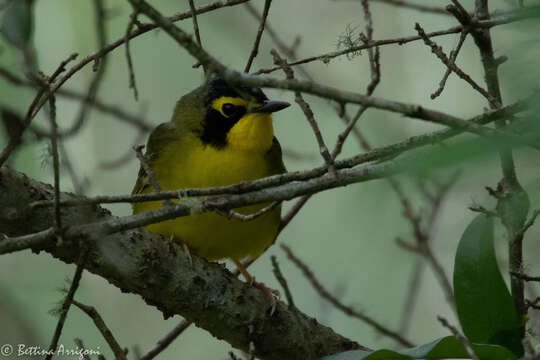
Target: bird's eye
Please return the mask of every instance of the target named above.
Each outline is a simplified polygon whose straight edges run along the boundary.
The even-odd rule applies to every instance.
[[[224,115],[229,116],[233,115],[236,111],[236,106],[230,103],[225,103],[222,107],[222,111]]]

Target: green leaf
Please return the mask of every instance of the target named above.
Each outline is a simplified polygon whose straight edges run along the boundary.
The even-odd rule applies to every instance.
[[[454,274],[454,289],[458,316],[464,332],[469,341],[476,343],[493,344],[504,346],[520,356],[524,353],[520,337],[520,330],[521,322],[518,316],[511,296],[505,284],[497,264],[493,242],[493,220],[482,214],[474,219],[466,229],[459,243],[455,259]]]
[[[0,31],[9,43],[18,48],[25,48],[30,41],[33,29],[32,6],[32,0],[16,0],[8,3],[3,14]]]
[[[448,336],[423,345],[402,351],[395,351],[384,349],[369,352],[360,350],[344,352],[339,354],[324,357],[320,360],[383,360],[406,359],[442,359],[469,358],[464,346],[453,336]],[[497,345],[477,344],[471,344],[476,355],[482,360],[512,360],[517,359],[516,355],[505,348]]]

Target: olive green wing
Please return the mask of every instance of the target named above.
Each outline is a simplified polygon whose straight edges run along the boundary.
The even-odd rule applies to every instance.
[[[161,151],[166,148],[167,145],[173,141],[178,140],[179,135],[175,125],[171,122],[159,124],[152,132],[147,143],[145,157],[148,164],[151,170],[156,159],[160,156]],[[141,166],[138,173],[138,177],[131,195],[144,193],[152,185],[143,167]]]
[[[276,137],[274,137],[271,147],[266,154],[266,158],[269,164],[272,175],[284,173],[287,171],[283,162],[282,153],[280,144]]]

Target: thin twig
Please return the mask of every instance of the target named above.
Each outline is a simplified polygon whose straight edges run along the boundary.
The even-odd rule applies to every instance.
[[[355,127],[357,122],[362,115],[368,108],[368,106],[361,105],[356,114],[352,119],[349,119],[346,111],[338,111],[338,115],[346,122],[347,126],[338,136],[332,155],[334,161],[341,152],[344,144],[346,140],[354,128],[354,133],[363,149],[367,151],[372,149],[371,147],[360,131]],[[379,82],[381,77],[380,66],[380,52],[378,46],[374,51],[372,47],[368,49],[368,55],[370,67],[371,80],[366,89],[366,95],[368,96],[372,95]],[[364,14],[364,18],[366,23],[365,32],[365,42],[367,43],[373,40],[373,22],[368,0],[363,0],[361,1]]]
[[[503,14],[498,14],[490,19],[477,21],[466,26],[457,26],[442,30],[427,33],[428,38],[435,37],[458,33],[462,32],[465,27],[474,26],[480,28],[488,28],[513,22],[522,20],[533,17],[538,17],[539,7],[529,8],[527,12],[522,10],[517,11],[513,11]],[[327,62],[334,58],[363,50],[371,47],[375,47],[393,44],[397,44],[402,45],[414,41],[421,40],[420,35],[378,40],[365,44],[348,48],[342,50],[330,52],[302,59],[289,63],[291,67],[317,61]],[[261,69],[253,74],[267,74],[281,69],[281,67],[277,66],[269,69]]]
[[[327,172],[326,166],[323,166],[304,171],[291,172],[280,175],[276,175],[252,181],[244,182],[232,185],[207,188],[175,190],[144,194],[90,197],[79,199],[62,200],[60,203],[64,206],[74,206],[84,204],[88,204],[155,201],[169,199],[180,199],[186,196],[190,197],[229,194],[241,194],[281,185],[294,181],[303,181],[316,179]],[[424,146],[438,143],[461,133],[459,129],[447,129],[412,137],[394,144],[374,149],[368,152],[335,162],[336,169],[352,168],[358,165],[373,161],[391,158],[398,154]],[[486,124],[498,118],[510,116],[527,108],[530,98],[494,111],[485,113],[470,119],[468,121],[474,123]],[[52,206],[53,202],[45,200],[33,202],[29,207]]]
[[[94,101],[104,77],[108,57],[104,56],[95,61],[93,68],[95,74],[89,86],[74,123],[67,129],[58,132],[58,137],[65,138],[77,134],[84,124],[86,119],[88,118],[91,103]],[[105,10],[103,0],[94,0],[94,13],[97,39],[98,41],[97,48],[100,49],[106,46],[107,42],[107,34],[105,26]]]
[[[364,44],[347,48],[342,50],[330,52],[302,59],[287,64],[292,67],[309,63],[316,61],[322,61],[327,63],[334,58],[352,53],[356,53],[362,50],[386,45],[397,44],[401,45],[422,39],[418,35],[416,36],[412,36],[379,40],[374,41]],[[428,38],[447,35],[461,32],[463,30],[463,26],[457,26],[445,30],[435,31],[427,34]],[[261,69],[254,73],[255,75],[271,73],[281,69],[280,65],[275,67],[266,69]]]
[[[243,72],[248,73],[255,58],[258,54],[259,45],[265,28],[265,24],[268,16],[269,10],[272,0],[265,0],[263,12],[258,30],[253,46],[252,50],[249,56],[248,61]]]
[[[128,23],[125,36],[126,41],[125,42],[125,54],[128,67],[129,79],[129,88],[133,90],[134,97],[137,102],[138,100],[138,90],[136,84],[135,74],[134,72],[133,63],[130,50],[130,37],[133,28],[136,22],[137,22],[138,10],[134,9],[133,13],[130,16],[130,20]]]
[[[295,91],[295,99],[298,104],[301,108],[305,115],[307,120],[311,127],[316,138],[319,148],[320,153],[323,158],[330,173],[335,173],[334,162],[332,156],[331,156],[322,136],[318,125],[314,117],[314,115],[308,103],[304,99],[300,91]],[[292,69],[288,66],[286,61],[282,59],[276,51],[272,50],[271,52],[274,58],[274,62],[282,67],[286,75],[287,79],[294,80],[294,73]]]
[[[282,287],[284,291],[287,302],[291,307],[295,307],[295,304],[289,287],[287,281],[283,275],[279,266],[276,256],[271,256],[271,259],[273,271],[274,275]]]
[[[158,341],[156,345],[138,360],[151,360],[159,354],[166,348],[193,323],[189,322],[191,321],[184,320],[175,327],[175,328],[164,337]]]
[[[460,35],[459,41],[455,49],[451,51],[449,61],[450,64],[454,64],[465,40],[468,34],[467,30],[463,30]],[[452,73],[452,68],[448,66],[439,84],[439,88],[429,96],[432,100],[438,97],[443,91],[450,74]]]
[[[461,128],[473,133],[483,136],[497,136],[511,143],[530,146],[536,148],[540,148],[537,142],[529,137],[518,136],[493,129],[470,123],[460,118],[416,105],[402,103],[339,90],[321,84],[293,79],[279,80],[266,77],[249,75],[232,70],[198,46],[189,35],[171,22],[147,2],[143,0],[129,0],[131,4],[144,13],[158,24],[181,46],[204,65],[210,67],[227,82],[233,86],[240,85],[255,87],[267,87],[291,90],[298,93],[303,92],[345,103],[355,103],[387,110],[407,115],[409,117],[415,118],[457,128]],[[327,154],[329,160],[331,155]]]
[[[70,68],[64,76],[59,79],[51,89],[51,93],[55,93],[60,87],[76,73],[88,64],[96,61],[119,46],[123,44],[130,39],[137,37],[160,26],[154,24],[138,24],[138,28],[132,31],[127,38],[126,36],[121,38],[92,54],[86,57]],[[25,128],[37,114],[45,103],[48,101],[47,97],[43,97],[44,93],[38,93],[28,110],[28,113],[25,119]],[[196,13],[198,15],[213,11],[220,8],[238,5],[251,0],[228,0],[225,2],[219,1],[199,8]],[[168,19],[173,22],[191,18],[192,14],[190,10],[189,12],[179,13],[172,16]],[[8,156],[3,151],[0,155],[0,166],[4,163]],[[63,67],[66,64],[62,64],[62,71],[64,71]],[[12,148],[13,145],[7,145]],[[77,57],[77,54],[72,55]],[[13,148],[8,151],[11,152]]]
[[[421,255],[426,259],[432,268],[438,281],[445,294],[447,301],[455,312],[455,300],[452,287],[443,267],[436,258],[430,245],[430,241],[433,237],[434,226],[444,198],[460,176],[459,171],[452,175],[446,183],[439,185],[435,196],[431,197],[431,209],[430,216],[427,221],[427,230],[424,230],[422,223],[422,216],[416,215],[409,201],[398,187],[394,186],[399,195],[402,205],[405,218],[408,219],[413,229],[413,233],[416,241],[416,245],[411,245],[398,238],[395,241],[406,250],[412,251]]]
[[[95,98],[91,99],[88,98],[87,94],[80,93],[74,90],[60,88],[55,91],[55,95],[71,99],[86,101],[96,109],[102,112],[110,114],[119,120],[136,127],[145,132],[149,132],[153,129],[153,125],[146,123],[145,120],[138,116],[130,114],[126,112],[118,106],[103,102]],[[12,84],[32,88],[42,88],[41,84],[23,79],[5,69],[0,67],[0,75]],[[38,130],[36,127],[32,127],[39,136],[48,138],[49,134],[42,130]],[[70,131],[61,131],[58,137],[61,138],[63,134]],[[101,70],[103,65],[102,64],[100,68]]]
[[[146,159],[146,158],[142,152],[142,149],[146,146],[142,145],[137,145],[133,147],[133,148],[144,172],[146,177],[147,177],[155,192],[162,192],[161,187],[158,182],[154,175],[152,170],[149,165]]]
[[[265,31],[271,38],[277,47],[279,51],[285,55],[289,60],[293,61],[297,61],[296,50],[300,44],[301,40],[300,36],[297,36],[294,40],[292,45],[288,46],[281,38],[279,33],[273,29],[270,23],[265,23]],[[251,15],[253,15],[260,23],[262,20],[262,16],[251,2],[246,2],[245,7]],[[299,66],[297,70],[301,75],[307,79],[314,80],[303,67]]]
[[[438,321],[440,322],[442,326],[450,330],[454,337],[460,341],[464,347],[471,359],[475,360],[479,360],[478,356],[475,353],[470,343],[467,338],[466,338],[453,326],[443,317],[441,316],[437,316]]]
[[[42,87],[38,92],[28,109],[25,117],[21,125],[21,131],[17,133],[9,139],[8,143],[0,154],[0,168],[8,158],[11,153],[20,142],[20,140],[24,131],[30,124],[34,116],[35,116],[34,111],[38,108],[41,101],[45,102],[46,100],[42,99],[45,94],[53,94],[54,89],[47,87]],[[62,61],[53,74],[47,79],[51,85],[61,73],[65,71],[65,66],[71,61],[75,59],[78,55],[77,53],[72,53],[66,60]]]
[[[62,332],[67,315],[74,296],[79,286],[83,271],[84,271],[84,264],[86,257],[86,251],[82,251],[74,276],[67,294],[63,302],[59,319],[56,326],[52,341],[49,347],[49,352],[46,357],[46,360],[50,360],[53,356],[56,351],[58,344],[59,339]]]
[[[424,41],[424,43],[430,47],[432,52],[450,69],[457,75],[468,83],[478,92],[487,99],[490,103],[496,105],[494,106],[499,107],[497,100],[492,97],[487,91],[479,85],[467,74],[462,70],[453,62],[449,59],[440,46],[439,46],[433,41],[429,39],[424,30],[419,23],[415,23],[415,29]]]
[[[505,197],[498,199],[497,208],[512,208],[505,212],[500,212],[502,222],[506,229],[508,240],[509,272],[521,272],[523,261],[523,235],[522,230],[526,220],[527,212],[518,209],[528,209],[529,205],[528,195],[520,184],[516,174],[515,165],[511,148],[503,148],[498,151],[503,177],[500,184],[504,186]],[[489,28],[479,30],[475,28],[471,33],[479,50],[484,71],[486,84],[489,95],[497,101],[494,103],[490,102],[490,109],[500,108],[503,104],[498,72],[500,62],[495,58],[493,44]],[[517,312],[520,317],[526,316],[525,296],[523,280],[511,276],[510,281],[511,292]],[[490,17],[487,0],[475,0],[475,17],[480,20],[484,20]],[[506,125],[506,120],[496,120],[495,129],[503,129]],[[525,338],[525,323],[521,327],[521,338]],[[458,16],[458,21],[462,21]]]
[[[110,330],[106,325],[103,319],[94,307],[83,304],[77,301],[73,300],[72,303],[88,315],[93,321],[97,328],[104,338],[113,352],[116,359],[123,360],[127,360],[126,354],[126,350],[123,350],[115,338]]]
[[[243,221],[251,221],[272,210],[281,204],[281,202],[276,201],[269,204],[271,205],[266,206],[255,212],[250,214],[242,214],[234,210],[229,210],[228,212],[224,212],[218,211],[219,214],[224,216],[230,219],[230,218],[234,218]]]
[[[511,275],[520,279],[524,281],[527,281],[540,282],[540,276],[530,276],[525,274],[514,272],[510,272]]]
[[[192,18],[194,30],[194,32],[197,42],[200,47],[202,47],[202,44],[199,29],[197,17],[196,10],[194,3],[194,0],[189,0],[190,9],[192,14]]]
[[[350,307],[343,304],[328,291],[327,291],[317,279],[309,267],[300,260],[292,251],[289,247],[281,243],[280,246],[285,252],[288,258],[303,272],[304,276],[308,279],[319,295],[326,299],[334,306],[348,315],[359,319],[371,326],[377,331],[383,335],[388,336],[402,345],[408,347],[414,346],[411,342],[407,340],[398,333],[388,329],[384,326],[368,316]]]
[[[57,137],[56,109],[55,99],[54,95],[49,98],[50,117],[49,115],[51,126],[52,133],[51,136],[51,144],[53,161],[54,181],[55,204],[54,205],[55,223],[55,227],[57,232],[60,237],[61,235],[62,224],[61,220],[60,197],[60,165],[58,148]]]

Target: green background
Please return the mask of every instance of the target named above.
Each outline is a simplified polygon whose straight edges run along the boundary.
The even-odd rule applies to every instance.
[[[316,194],[277,240],[289,245],[314,271],[320,281],[340,299],[397,331],[412,272],[418,258],[395,245],[396,236],[413,241],[407,221],[403,218],[400,203],[386,181],[378,180]],[[175,101],[203,81],[202,70],[190,67],[196,61],[162,31],[154,31],[132,40],[131,47],[139,93],[138,103],[129,88],[124,46],[108,54],[108,67],[97,98],[142,116],[153,125],[169,120]],[[46,254],[35,255],[28,251],[0,257],[0,343],[48,346],[57,321],[49,312],[63,296],[57,289],[66,286],[65,279],[72,276],[76,267],[56,261]],[[470,86],[452,74],[441,97],[431,101],[429,94],[436,90],[445,68],[422,42],[381,47],[382,80],[375,92],[375,96],[427,106],[464,118],[481,114],[487,103]],[[89,179],[88,195],[130,193],[139,166],[135,159],[116,169],[103,170],[100,165],[130,151],[138,132],[109,115],[93,110],[80,134],[64,142],[78,175]],[[337,40],[348,24],[364,29],[363,15],[359,1],[302,0],[273,2],[268,22],[288,45],[299,35],[302,39],[296,54],[301,58],[336,50]],[[464,172],[443,205],[435,231],[433,249],[451,279],[453,259],[459,237],[475,214],[465,208],[475,202],[491,208],[495,201],[487,196],[484,186],[495,186],[501,175],[497,154],[489,153],[421,174],[443,181],[458,167]],[[121,345],[129,348],[131,357],[135,345],[144,353],[181,320],[178,316],[164,321],[161,312],[145,304],[139,296],[125,294],[99,277],[85,272],[75,299],[96,307]],[[49,75],[68,54],[79,52],[79,60],[96,50],[92,0],[44,0],[36,1],[34,41],[40,70]],[[299,308],[328,326],[370,348],[395,347],[394,342],[375,333],[368,325],[348,317],[323,300],[277,247],[272,247],[252,268],[253,275],[273,288],[280,288],[271,271],[270,255],[276,255]],[[501,81],[505,105],[528,95],[539,83],[536,67],[540,49],[535,22],[498,26],[493,32],[496,55],[508,55],[509,61],[501,67]],[[241,5],[198,16],[203,47],[226,65],[241,71],[245,65],[259,24]],[[285,151],[285,163],[289,170],[308,169],[322,164],[315,137],[297,104],[275,116],[275,131]],[[437,314],[457,323],[431,270],[426,268],[407,336],[418,345],[449,334],[436,320]],[[414,35],[414,22],[420,22],[427,32],[457,25],[452,17],[396,8],[376,2],[372,4],[375,39]],[[359,121],[359,127],[375,146],[385,145],[441,127],[370,108]],[[305,67],[319,83],[361,93],[370,80],[367,53],[350,60],[343,56],[327,63],[315,62]],[[192,326],[162,354],[164,359],[226,359],[231,346]],[[111,359],[111,352],[89,318],[72,307],[60,342],[73,348],[73,337],[81,337],[88,348],[98,349]],[[42,141],[23,147],[9,163],[16,169],[44,182],[52,182],[52,165],[46,163],[47,144]],[[540,205],[540,156],[531,150],[522,149],[515,152],[518,175],[535,209]],[[328,145],[332,148],[343,125],[330,102],[306,95]],[[127,1],[107,0],[109,43],[124,35],[130,11]],[[0,104],[23,113],[36,92],[13,86],[0,77]],[[469,37],[458,59],[458,64],[483,86],[483,72],[477,49]],[[525,270],[532,275],[540,275],[538,225],[528,233],[525,244]],[[20,54],[0,37],[0,66],[22,75]],[[79,110],[79,102],[57,97],[58,122],[61,128],[69,127]],[[252,70],[273,66],[269,50],[275,47],[266,33]],[[93,76],[90,64],[74,76],[64,87],[84,92]],[[423,203],[413,176],[404,175],[399,178],[414,205],[420,208]],[[155,4],[165,15],[189,10],[188,1],[161,0]],[[496,243],[503,274],[507,268],[505,235],[502,226],[496,225]],[[457,45],[458,34],[435,38],[447,53]],[[269,98],[294,102],[293,93],[267,89]],[[345,145],[342,157],[360,152],[353,136]],[[130,205],[109,206],[115,215],[129,215]],[[73,191],[69,177],[64,173],[61,179],[62,191]],[[33,121],[44,128],[49,123],[43,111]],[[506,1],[492,1],[491,8],[509,9]],[[185,31],[193,31],[190,19],[177,24]],[[428,4],[445,6],[448,2],[431,0]],[[260,10],[264,1],[256,0],[251,2]],[[535,298],[535,289],[530,287],[530,298]],[[271,76],[283,78],[283,73],[275,72]],[[197,7],[208,3],[195,0]],[[0,145],[4,146],[6,137],[1,136]]]

